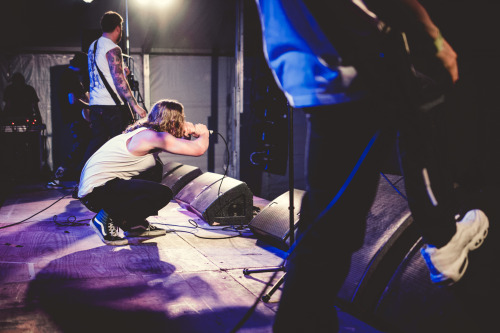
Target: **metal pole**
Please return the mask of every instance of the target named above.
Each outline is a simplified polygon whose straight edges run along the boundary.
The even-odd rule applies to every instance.
[[[126,39],[126,46],[125,44],[126,51],[125,53],[129,56],[130,56],[130,52],[129,35],[129,28],[128,9],[128,0],[125,0],[125,21]],[[127,58],[127,66],[130,66],[130,58]]]
[[[244,72],[244,60],[243,53],[244,55],[243,20],[243,0],[238,0],[236,8],[236,20],[235,65],[235,89],[234,108],[232,126],[232,159],[231,163],[232,167],[232,171],[230,175],[234,178],[239,179],[240,175],[240,157],[239,153],[240,149],[240,114],[243,113],[243,94]]]
[[[289,212],[290,234],[290,247],[292,247],[295,240],[294,237],[294,222],[295,218],[294,205],[294,156],[293,135],[294,137],[293,130],[293,111],[291,107],[287,101],[288,110],[289,132],[288,141],[289,139],[289,150],[288,154],[289,166]]]

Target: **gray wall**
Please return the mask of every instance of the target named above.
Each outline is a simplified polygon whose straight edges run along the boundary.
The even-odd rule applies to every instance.
[[[176,99],[184,105],[187,121],[206,124],[210,129],[219,132],[227,141],[228,133],[226,118],[232,107],[232,93],[234,78],[234,59],[230,57],[219,57],[188,55],[155,55],[150,57],[150,99],[151,103],[163,98]],[[210,150],[204,156],[198,157],[181,156],[165,153],[161,155],[163,161],[169,161],[173,160],[182,163],[199,167],[203,171],[209,171],[223,174],[226,167],[226,146],[219,136],[213,133]],[[211,157],[214,165],[209,164]]]

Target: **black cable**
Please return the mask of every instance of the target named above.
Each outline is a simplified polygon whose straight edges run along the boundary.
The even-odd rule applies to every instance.
[[[240,237],[247,237],[242,234],[246,231],[237,230],[235,226],[227,226],[219,228],[204,228],[199,226],[194,219],[188,219],[188,221],[193,227],[188,226],[176,225],[161,223],[156,223],[161,225],[179,227],[184,228],[199,229],[212,231],[217,230],[225,231],[238,232],[238,235],[234,235],[219,237],[206,237],[198,235],[194,232],[182,230],[171,230],[177,232],[184,232],[189,233],[199,238],[204,239],[213,240],[226,239]],[[247,226],[242,226],[242,229],[247,228]],[[227,230],[231,228],[235,230]]]
[[[66,197],[70,195],[71,194],[66,194],[45,208],[41,210],[27,218],[21,221],[8,225],[0,227],[0,229],[2,229],[14,226],[22,223],[26,221],[39,214],[48,209]]]
[[[223,136],[218,132],[213,132],[220,136],[224,142],[226,147],[226,151],[227,159],[225,165],[226,165],[223,176],[220,183],[218,191],[218,197],[220,196],[221,186],[222,186],[222,182],[227,175],[227,173],[229,165],[229,150],[227,142]]]
[[[181,230],[175,230],[175,232],[182,232],[189,233],[193,235],[198,238],[209,240],[214,240],[227,239],[239,237],[243,237],[241,234],[229,236],[219,237],[206,237],[200,236],[193,232]]]
[[[235,229],[234,225],[221,227],[222,228],[212,228],[214,227],[208,228],[204,228],[200,226],[199,225],[194,219],[188,219],[188,221],[195,229],[212,230],[210,231],[217,230],[225,230],[229,228],[231,228]]]
[[[57,219],[57,215],[54,215],[52,220],[56,225],[61,226],[81,226],[88,225],[88,223],[80,223],[85,221],[89,221],[92,219],[88,219],[76,220],[76,218],[74,215],[68,216],[65,222],[58,222]]]

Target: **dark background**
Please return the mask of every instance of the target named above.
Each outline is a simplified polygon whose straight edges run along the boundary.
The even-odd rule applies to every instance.
[[[498,80],[500,72],[500,50],[498,17],[500,2],[493,0],[421,0],[444,35],[457,52],[460,69],[460,79],[456,88],[450,96],[449,121],[449,140],[452,164],[458,180],[464,184],[480,182],[498,182],[496,172],[500,166],[498,159],[500,116],[498,98],[500,91]],[[194,54],[198,53],[211,54],[216,50],[218,54],[235,55],[237,0],[181,0],[160,9],[153,5],[143,6],[136,0],[128,0],[128,15],[131,52],[143,53]],[[0,5],[0,49],[3,54],[26,52],[72,52],[84,48],[99,33],[99,21],[102,14],[109,9],[117,11],[126,19],[126,0],[94,0],[90,5],[81,0],[1,0]],[[255,132],[254,123],[259,113],[255,101],[262,97],[259,93],[262,88],[273,84],[262,57],[260,29],[254,1],[244,0],[245,102],[245,113],[242,120],[243,128],[242,150],[245,156],[252,152],[258,143],[253,138]],[[257,171],[250,169],[242,171],[248,177],[259,176]],[[286,137],[286,129],[280,133]]]

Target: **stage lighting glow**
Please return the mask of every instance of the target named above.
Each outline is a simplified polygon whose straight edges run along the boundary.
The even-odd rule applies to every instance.
[[[94,1],[92,0],[82,0],[87,3],[91,3]]]
[[[135,0],[142,5],[146,6],[165,7],[170,5],[179,0]]]

